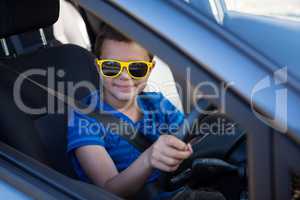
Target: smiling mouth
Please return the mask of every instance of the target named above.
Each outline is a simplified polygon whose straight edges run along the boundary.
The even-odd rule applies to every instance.
[[[123,92],[131,92],[134,87],[133,85],[122,85],[114,84],[114,87]]]

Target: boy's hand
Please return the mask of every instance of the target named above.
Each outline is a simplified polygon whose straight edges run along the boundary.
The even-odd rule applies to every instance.
[[[147,150],[147,159],[150,166],[154,168],[158,169],[162,171],[169,172],[175,171],[179,166],[183,160],[188,158],[192,153],[192,149],[190,145],[191,144],[186,144],[174,136],[170,135],[161,135],[157,141]]]

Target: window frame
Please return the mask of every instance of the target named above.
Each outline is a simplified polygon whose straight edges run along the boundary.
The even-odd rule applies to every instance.
[[[184,25],[186,31],[192,31],[206,37],[201,39],[195,40],[195,42],[201,42],[202,48],[210,49],[211,46],[218,47],[213,55],[219,55],[225,52],[237,64],[243,64],[244,70],[247,75],[249,74],[248,78],[252,78],[251,73],[255,73],[256,78],[261,77],[272,76],[272,69],[276,68],[277,66],[241,41],[225,31],[217,25],[198,13],[192,13],[184,6],[184,2],[171,0],[167,1],[138,1],[133,4],[128,0],[116,1],[84,0],[78,0],[80,5],[85,9],[92,13],[100,19],[108,23],[156,54],[169,64],[176,73],[182,72],[182,66],[190,66],[192,71],[191,82],[193,84],[199,80],[220,83],[221,81],[240,80],[235,74],[228,75],[216,69],[218,66],[211,60],[214,58],[197,48],[193,51],[185,42],[187,41],[179,35],[183,33],[178,27],[178,24]],[[273,129],[260,121],[251,112],[249,95],[241,90],[244,85],[240,88],[229,87],[226,97],[228,102],[226,109],[226,114],[238,123],[249,132],[248,137],[248,155],[250,195],[250,199],[274,199],[276,194],[273,193],[274,186],[273,179],[274,174],[273,157],[274,145],[273,141],[277,134],[283,133],[274,133]],[[300,129],[290,117],[288,133],[283,136],[299,145],[300,143]],[[287,87],[290,93],[289,105],[296,109],[294,114],[300,113],[296,103],[299,98],[299,91],[287,82]],[[261,104],[257,106],[262,113],[268,113],[268,98],[260,102]],[[170,21],[175,21],[171,25],[165,23],[167,19],[159,18],[163,12]],[[153,9],[155,6],[155,13],[159,16],[153,16]],[[217,106],[221,102],[213,101]],[[193,38],[193,34],[187,34],[188,36]]]

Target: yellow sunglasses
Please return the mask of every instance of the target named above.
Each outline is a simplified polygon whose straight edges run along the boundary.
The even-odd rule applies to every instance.
[[[150,69],[154,67],[154,62],[142,61],[126,61],[128,62],[112,59],[96,59],[96,62],[99,68],[102,75],[106,77],[114,78],[119,77],[125,67],[127,71],[127,72],[131,78],[136,79],[141,79],[147,76],[150,70]]]

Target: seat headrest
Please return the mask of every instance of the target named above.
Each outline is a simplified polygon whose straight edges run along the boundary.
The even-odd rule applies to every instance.
[[[0,38],[5,38],[12,35],[21,33],[42,28],[49,26],[53,24],[57,21],[59,14],[59,0],[25,0],[27,1],[21,0],[0,0]]]

